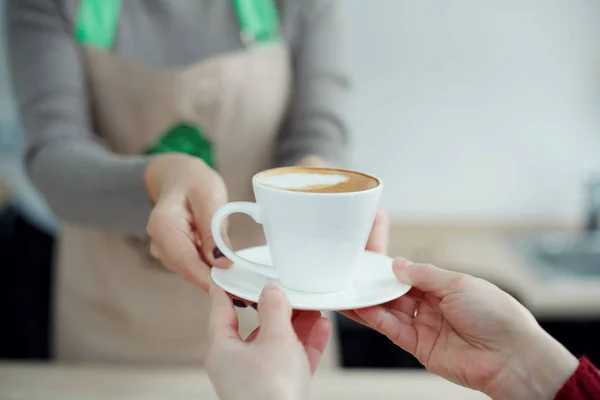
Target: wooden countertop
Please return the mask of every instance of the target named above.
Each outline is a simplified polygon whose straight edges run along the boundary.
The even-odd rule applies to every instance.
[[[186,368],[115,367],[107,366],[63,366],[53,365],[0,363],[0,399],[20,400],[25,399],[31,400],[40,399],[48,400],[61,399],[103,400],[110,399],[197,399],[208,400],[217,399],[206,375],[200,369]],[[424,371],[406,372],[397,371],[375,372],[359,371],[355,372],[328,372],[317,376],[313,384],[311,399],[336,400],[363,400],[368,399],[389,400],[420,399],[424,400],[487,399],[485,395],[455,385]]]

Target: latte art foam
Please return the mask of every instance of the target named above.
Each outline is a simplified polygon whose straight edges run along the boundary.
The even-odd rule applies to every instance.
[[[376,188],[379,184],[379,180],[368,175],[352,171],[322,168],[298,167],[285,167],[265,171],[258,174],[255,178],[258,182],[266,186],[283,190],[302,192],[319,193],[336,193],[357,192]]]
[[[259,176],[258,181],[265,185],[282,189],[293,190],[300,190],[315,187],[324,187],[337,185],[350,180],[350,177],[338,174],[324,174],[314,173],[298,172],[296,173],[293,172],[279,175],[271,175]]]

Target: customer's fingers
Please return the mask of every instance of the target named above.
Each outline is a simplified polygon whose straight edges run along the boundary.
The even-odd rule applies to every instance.
[[[230,299],[228,295],[223,290],[213,283],[210,288],[211,309],[208,328],[209,332],[209,336],[212,341],[217,341],[229,339],[240,339],[238,331],[239,324],[238,319]]]
[[[331,336],[332,330],[332,324],[326,317],[320,317],[314,324],[305,341],[304,340],[304,345],[311,371],[314,374],[319,364]]]
[[[262,339],[269,340],[285,338],[295,336],[291,321],[292,312],[292,308],[283,291],[278,287],[274,285],[269,285],[263,289],[259,300],[258,311],[258,316],[261,330],[258,335],[258,340]]]
[[[418,297],[413,294],[416,293],[421,293],[413,287],[408,293],[401,297],[386,303],[379,306],[384,309],[402,322],[410,323],[414,316],[415,310],[420,303],[419,311],[432,309],[428,301],[423,301],[423,297]],[[351,313],[352,319],[368,327],[372,327],[371,324],[361,317],[361,309],[357,309],[350,312]],[[350,313],[346,311],[342,314],[346,315]]]
[[[444,297],[449,294],[459,291],[466,276],[456,272],[444,270],[428,264],[417,264],[401,258],[397,258],[393,264],[393,271],[397,278],[402,282],[412,286],[426,294],[431,294],[437,297]]]
[[[296,317],[292,319],[292,325],[297,337],[300,342],[305,343],[315,324],[321,317],[321,313],[317,311],[300,311]]]
[[[258,335],[260,331],[260,326],[256,328],[245,338],[245,342],[250,343],[254,341]]]
[[[339,313],[357,323],[362,325],[369,326],[368,323],[361,318],[354,310],[341,310],[343,311],[339,311]]]
[[[419,298],[412,295],[411,296],[411,292],[414,288],[403,296],[387,303],[383,306],[388,309],[397,313],[402,313],[407,315],[412,316],[416,306],[417,302],[419,302]]]
[[[377,213],[366,247],[367,250],[382,254],[387,254],[389,245],[389,239],[390,223],[388,214],[384,209],[380,207],[377,212]]]
[[[314,311],[307,311],[293,310],[292,312],[291,319],[292,325],[298,336],[298,330],[295,325],[295,321],[304,313],[318,313],[318,316],[322,315],[318,312]],[[260,325],[250,333],[245,340],[247,342],[251,342],[255,340],[258,335],[260,331]],[[300,327],[301,333],[306,331],[303,327],[306,322],[302,322]],[[305,337],[301,338],[299,336],[299,340],[304,341]],[[305,333],[308,334],[308,332]]]
[[[383,306],[375,306],[362,309],[356,310],[357,314],[362,318],[374,329],[386,336],[394,343],[406,351],[414,355],[417,348],[418,338],[416,329],[408,319],[404,318],[399,318]]]
[[[194,243],[194,236],[189,226],[189,216],[183,208],[183,200],[178,203],[175,198],[173,201],[158,202],[150,217],[147,230],[151,240],[151,250],[153,255],[158,258],[168,268],[180,274],[183,278],[208,292],[210,277],[209,268],[203,261]]]

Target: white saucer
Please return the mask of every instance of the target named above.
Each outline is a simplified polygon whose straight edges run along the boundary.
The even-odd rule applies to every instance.
[[[354,275],[353,285],[344,291],[327,294],[314,294],[283,288],[293,308],[297,310],[309,310],[330,311],[347,310],[366,307],[381,304],[397,298],[405,294],[411,287],[398,281],[392,271],[392,258],[371,252],[365,252],[359,259]],[[256,303],[262,290],[268,284],[277,282],[235,264],[229,269],[212,268],[212,277],[215,283],[229,293],[243,299]],[[245,249],[237,252],[240,256],[255,262],[272,265],[270,254],[267,246],[259,246]]]

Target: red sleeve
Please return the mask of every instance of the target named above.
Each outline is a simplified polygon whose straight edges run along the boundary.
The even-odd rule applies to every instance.
[[[600,374],[598,370],[587,358],[584,357],[580,359],[579,366],[575,372],[569,379],[558,393],[554,400],[587,400],[600,399]]]

